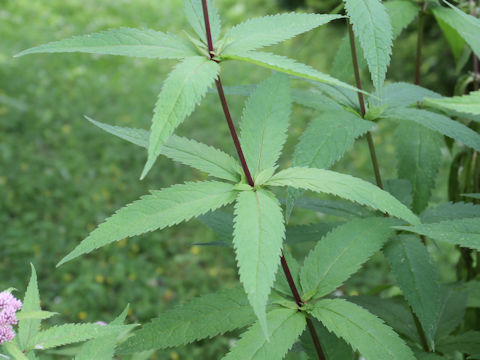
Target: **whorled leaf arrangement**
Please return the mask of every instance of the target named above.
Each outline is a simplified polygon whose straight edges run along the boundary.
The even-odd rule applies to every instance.
[[[189,182],[154,191],[119,210],[96,229],[58,264],[64,263],[110,243],[199,217],[217,231],[226,245],[234,247],[242,290],[237,288],[199,297],[152,320],[115,349],[120,334],[132,328],[123,324],[126,311],[106,327],[70,324],[40,331],[41,311],[34,271],[25,298],[24,315],[37,313],[20,321],[17,353],[37,347],[47,348],[88,340],[76,358],[111,358],[115,353],[128,354],[177,346],[250,326],[224,359],[283,359],[307,327],[312,339],[310,344],[302,337],[302,345],[311,347],[320,360],[341,353],[351,358],[354,351],[371,360],[428,358],[436,348],[452,354],[460,343],[474,356],[473,333],[451,335],[465,312],[464,296],[443,291],[429,250],[420,242],[420,236],[480,251],[479,205],[447,203],[428,209],[431,193],[439,167],[443,134],[480,152],[480,134],[453,118],[448,111],[479,116],[476,92],[464,97],[444,98],[420,86],[403,83],[384,84],[394,40],[422,9],[407,1],[345,0],[344,5],[353,30],[350,46],[346,42],[339,48],[334,69],[352,65],[360,89],[359,68],[367,66],[378,98],[363,99],[364,91],[285,56],[258,51],[344,16],[292,13],[250,19],[222,34],[220,18],[212,0],[184,0],[185,14],[196,36],[185,39],[158,31],[121,28],[54,42],[21,52],[18,56],[36,53],[77,52],[180,60],[166,79],[155,106],[151,130],[117,127],[86,118],[102,129],[148,150],[148,159],[141,177],[145,177],[160,154],[198,170],[217,180]],[[395,143],[398,156],[398,175],[403,180],[385,181],[385,189],[358,178],[328,170],[360,137],[375,128],[375,122],[392,120],[397,126]],[[221,150],[174,134],[175,130],[194,110],[215,82],[240,162]],[[346,300],[324,298],[340,287],[382,247],[405,301],[360,297]],[[238,60],[273,70],[274,74],[258,85],[223,89],[220,78],[223,61]],[[278,171],[279,161],[288,133],[292,101],[317,112],[296,145],[291,167]],[[435,9],[435,16],[458,30],[459,35],[476,52],[480,33],[478,20],[453,7]],[[299,227],[285,226],[295,205],[342,219]],[[224,93],[247,95],[238,138]],[[302,266],[282,248],[285,242],[315,241]],[[305,191],[333,195],[347,201],[299,198]],[[314,89],[290,89],[290,77],[306,80]],[[286,215],[283,211],[276,187],[287,187]],[[215,210],[234,203],[234,214]],[[318,340],[318,328],[327,336]],[[417,235],[397,235],[396,230]],[[285,274],[276,274],[280,264]],[[468,31],[462,21],[471,25]]]

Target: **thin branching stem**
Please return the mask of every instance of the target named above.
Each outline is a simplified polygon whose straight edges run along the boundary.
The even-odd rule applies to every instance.
[[[246,178],[250,186],[254,187],[254,182],[245,159],[231,115],[222,85],[220,74],[216,81],[217,90],[230,131],[234,143]],[[298,307],[302,307],[304,304],[299,293],[284,254],[282,251],[281,260],[281,265],[293,296]],[[203,12],[206,30],[207,42],[211,61],[216,61],[214,58],[214,50],[208,12],[207,0],[202,0]],[[307,315],[307,325],[313,341],[319,360],[325,360],[325,356],[322,349],[319,339],[311,319]]]
[[[366,136],[369,148],[370,155],[374,172],[377,185],[379,188],[383,189],[383,184],[382,180],[378,161],[375,148],[373,137],[371,132],[367,132]],[[362,84],[360,75],[360,71],[358,63],[358,58],[356,49],[355,38],[352,25],[348,22],[349,35],[352,58],[357,88],[362,90]],[[365,101],[364,96],[361,92],[357,92],[362,117],[365,117],[366,111]]]

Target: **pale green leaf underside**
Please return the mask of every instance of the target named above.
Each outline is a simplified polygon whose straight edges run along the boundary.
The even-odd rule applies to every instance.
[[[478,218],[469,218],[443,221],[438,223],[425,224],[421,224],[413,226],[399,226],[395,228],[407,231],[430,237],[435,240],[444,241],[448,243],[470,248],[480,250],[480,217]]]
[[[148,29],[119,28],[121,29],[112,29],[87,35],[76,36],[71,38],[49,43],[25,50],[16,55],[17,57],[29,54],[42,53],[81,52],[86,53],[110,55],[117,55],[150,58],[165,59],[178,59],[198,55],[193,47],[189,43],[174,35]]]
[[[33,341],[34,345],[34,348],[44,350],[64,345],[83,341],[113,334],[117,334],[132,328],[136,325],[109,325],[105,326],[94,324],[90,324],[67,324],[58,326],[54,326],[37,334]]]
[[[235,199],[236,194],[233,190],[233,185],[215,181],[188,183],[171,186],[162,190],[155,190],[136,201],[122,208],[104,222],[85,239],[70,253],[59,262],[58,266],[79,256],[90,252],[109,243],[144,233],[174,225],[230,203]]]
[[[397,161],[397,174],[399,178],[408,180],[411,183],[413,200],[412,207],[415,213],[419,213],[427,207],[438,173],[441,163],[441,148],[443,144],[443,138],[440,134],[418,124],[404,123],[400,123],[396,129],[394,135],[394,139]]]
[[[140,178],[144,178],[153,165],[156,159],[161,152],[162,147],[175,130],[193,111],[195,107],[201,100],[218,75],[219,71],[219,65],[215,62],[199,56],[187,58],[173,69],[164,83],[154,110],[154,115],[152,121],[151,131],[149,140],[148,159]]]
[[[353,27],[355,33],[358,38],[360,43],[371,74],[372,81],[379,94],[381,91],[389,63],[393,45],[392,34],[392,29],[389,16],[385,8],[380,0],[344,0],[346,9]]]
[[[209,338],[250,324],[255,321],[255,316],[243,290],[236,288],[222,291],[197,298],[162,314],[145,325],[123,344],[119,348],[118,353],[131,353],[154,349],[162,349],[187,344],[200,339]]]
[[[357,305],[341,299],[326,299],[318,302],[310,312],[332,332],[341,337],[355,349],[357,349],[366,359],[414,360],[415,358],[409,347],[401,339],[389,326],[385,325],[383,321]]]
[[[205,24],[202,4],[202,0],[183,0],[184,9],[188,20],[190,24],[198,36],[207,44]],[[221,24],[220,17],[217,10],[214,5],[214,0],[207,0],[207,5],[209,16],[209,20],[211,31],[212,41],[215,43],[219,37],[221,29]]]
[[[420,101],[424,101],[425,97],[433,98],[437,98],[442,96],[432,91],[418,85],[402,82],[396,82],[394,83],[390,83],[384,86],[382,96],[382,103],[391,106],[395,106],[406,107],[410,105],[415,104]]]
[[[462,196],[471,198],[476,199],[480,199],[480,193],[470,193],[468,194],[462,194]]]
[[[296,62],[296,61],[286,57],[269,53],[254,51],[256,52],[248,52],[241,55],[235,55],[229,54],[222,56],[222,60],[237,60],[247,62],[298,77],[338,86],[344,88],[355,91],[359,91],[368,95],[366,92],[359,90],[352,86],[345,83],[326,74],[320,72],[305,64]]]
[[[168,157],[173,160],[192,167],[215,177],[236,182],[240,180],[240,175],[243,173],[241,167],[237,160],[220,150],[194,140],[172,135],[166,142],[161,150],[160,154]],[[87,117],[88,122],[89,121],[107,132],[139,146],[148,148],[149,136],[149,132],[143,129],[114,126],[99,122]]]
[[[267,315],[267,321],[269,334],[268,341],[262,332],[262,328],[258,322],[251,327],[244,333],[242,334],[241,338],[222,360],[281,360],[293,345],[304,330],[306,325],[305,316],[300,312],[294,309],[289,309],[283,308],[270,311]]]
[[[6,351],[7,355],[11,355],[15,360],[29,360],[25,354],[19,348],[16,342],[14,341],[10,341],[12,342],[7,342],[3,343],[1,348],[0,348],[2,351]],[[7,357],[8,360],[11,357]],[[1,354],[1,355],[5,355],[6,354]]]
[[[242,23],[235,26],[226,33],[225,37],[228,43],[224,51],[225,54],[241,54],[267,46],[273,45],[308,31],[331,21],[343,17],[338,15],[304,14],[298,13],[287,13],[250,19]]]
[[[410,235],[409,237],[404,235],[397,237],[389,243],[385,250],[388,262],[404,296],[418,317],[427,338],[430,346],[434,348],[433,343],[437,325],[440,314],[440,290],[437,272],[433,261],[426,248],[422,243],[419,237]]]
[[[20,320],[27,319],[31,319],[44,320],[52,317],[56,315],[58,315],[58,313],[38,310],[39,311],[20,312],[16,314],[17,319]]]
[[[370,183],[352,176],[322,169],[302,168],[298,167],[296,168],[291,168],[281,171],[272,177],[267,183],[267,185],[278,186],[290,186],[302,189],[331,194],[368,206],[404,220],[412,224],[418,224],[419,220],[409,209],[390,194]]]
[[[392,224],[392,220],[387,218],[367,218],[365,219],[357,219],[337,227],[320,240],[306,258],[300,276],[302,288],[305,294],[303,299],[317,298],[328,294],[340,286],[366,262],[374,253],[380,249],[393,233]]]
[[[476,18],[468,14],[449,4],[451,7],[450,9],[442,7],[435,7],[433,10],[435,17],[442,20],[456,30],[478,56],[480,53],[480,21]]]
[[[275,274],[279,265],[282,246],[285,235],[285,230],[282,212],[278,200],[268,191],[261,189],[255,191],[244,191],[239,193],[235,209],[234,238],[233,240],[240,278],[253,308],[265,333],[267,333],[266,322],[266,306],[269,294],[275,279]]]
[[[479,91],[471,92],[468,95],[451,97],[451,98],[429,98],[425,99],[425,104],[441,109],[447,109],[452,110],[463,113],[467,113],[476,115],[480,115],[480,89]]]
[[[248,167],[253,177],[260,173],[261,171],[275,166],[280,155],[284,143],[287,137],[291,108],[290,89],[288,76],[278,73],[276,73],[257,86],[248,99],[245,106],[240,127],[240,141]]]
[[[292,166],[302,166],[327,169],[343,156],[346,151],[354,144],[356,138],[364,134],[374,126],[374,123],[364,120],[345,110],[333,110],[324,113],[312,120],[301,136],[295,150],[292,162]],[[288,189],[287,202],[287,214],[290,213],[295,201],[304,191],[296,189]]]
[[[457,121],[452,120],[446,116],[421,109],[409,108],[393,108],[384,113],[383,117],[403,123],[416,123],[439,133],[459,141],[476,150],[480,150],[480,135],[471,129]]]
[[[22,308],[18,315],[23,315],[27,313],[41,311],[40,303],[40,299],[35,268],[31,264],[31,275],[23,301]],[[20,321],[19,319],[17,340],[22,351],[31,343],[33,337],[40,331],[41,319],[24,319]]]

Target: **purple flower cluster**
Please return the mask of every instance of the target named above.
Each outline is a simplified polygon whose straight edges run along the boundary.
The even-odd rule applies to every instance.
[[[22,302],[14,297],[10,292],[5,291],[0,293],[0,344],[11,341],[14,338],[15,334],[11,325],[14,325],[18,323],[16,316],[16,311],[20,310],[22,306]]]

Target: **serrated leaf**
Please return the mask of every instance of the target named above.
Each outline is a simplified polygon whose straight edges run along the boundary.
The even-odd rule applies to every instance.
[[[384,181],[384,190],[391,194],[401,202],[405,205],[410,208],[412,207],[413,198],[412,193],[412,187],[410,181],[405,179],[389,179]]]
[[[291,38],[334,20],[343,17],[339,15],[306,14],[296,13],[287,13],[250,19],[231,28],[225,35],[228,44],[224,50],[225,54],[241,54],[278,43]]]
[[[351,147],[357,138],[365,133],[375,125],[373,122],[366,121],[345,110],[339,110],[337,111],[329,111],[320,115],[311,122],[301,136],[295,150],[292,162],[292,166],[304,166],[312,168],[319,168],[327,169],[343,156],[346,151]],[[302,195],[303,191],[296,189],[288,189],[286,206],[287,208],[286,212],[289,215],[297,198]]]
[[[188,20],[193,29],[200,38],[207,44],[206,31],[203,10],[202,4],[202,0],[183,0],[184,9]],[[211,33],[213,44],[217,41],[219,37],[221,29],[221,24],[220,17],[217,10],[214,5],[214,0],[207,0],[207,6],[208,10]]]
[[[40,304],[40,297],[38,288],[36,271],[32,263],[31,266],[31,275],[23,301],[22,309],[19,313],[20,317],[27,313],[41,311]],[[39,331],[41,323],[41,319],[25,319],[19,320],[18,329],[18,337],[17,337],[20,349],[24,351]]]
[[[286,243],[298,243],[310,241],[318,241],[329,232],[338,226],[342,224],[342,222],[321,222],[307,225],[287,226],[286,229]]]
[[[443,109],[453,110],[461,113],[465,113],[477,115],[480,115],[480,90],[478,91],[471,92],[467,95],[450,97],[438,98],[426,98],[425,103],[436,108]]]
[[[440,222],[445,220],[449,220],[465,218],[469,218],[480,217],[480,205],[477,205],[470,203],[457,202],[455,203],[448,202],[432,207],[427,208],[421,215],[422,223],[433,223]]]
[[[422,101],[426,98],[440,98],[442,95],[435,93],[435,92],[417,85],[408,83],[400,82],[387,84],[383,89],[382,97],[382,103],[389,106],[405,107]]]
[[[355,349],[359,351],[365,358],[369,359],[414,360],[415,358],[410,349],[390,327],[384,324],[384,322],[364,309],[350,302],[340,299],[324,299],[316,303],[310,313],[325,325],[332,332],[341,337]]]
[[[418,7],[409,1],[398,0],[400,1],[388,1],[384,3],[386,9],[391,21],[393,39],[397,38],[401,31],[410,24],[418,13]],[[353,78],[354,74],[349,36],[347,34],[343,39],[337,51],[331,71],[331,75],[343,81],[349,81]],[[355,41],[357,53],[357,57],[359,69],[362,71],[367,65],[362,47],[357,36],[355,36]]]
[[[398,236],[388,244],[384,252],[391,267],[394,276],[405,298],[419,319],[428,341],[430,347],[434,349],[434,337],[441,311],[440,296],[440,287],[439,287],[437,270],[431,257],[427,250],[418,237],[409,235],[411,236]]]
[[[291,108],[290,89],[288,77],[282,74],[276,73],[256,87],[247,100],[240,125],[240,142],[250,171],[253,178],[263,170],[275,167],[287,137],[287,132],[289,124]]]
[[[480,32],[480,21],[476,18],[462,11],[445,1],[451,8],[437,7],[433,8],[433,12],[436,18],[442,20],[456,30],[478,56],[480,54],[480,42],[479,38]]]
[[[464,321],[467,304],[470,294],[468,289],[462,285],[458,286],[454,285],[445,285],[441,287],[441,297],[440,295],[441,310],[438,324],[435,336],[437,342],[450,334]]]
[[[304,292],[303,299],[307,300],[324,296],[330,293],[339,287],[367,261],[375,252],[379,250],[394,232],[390,227],[393,219],[381,218],[368,218],[366,219],[357,219],[337,227],[320,240],[305,259],[300,276],[302,288]]]
[[[354,354],[352,349],[343,339],[339,338],[334,334],[330,332],[316,319],[311,319],[317,332],[320,343],[325,356],[325,360],[335,360],[339,359],[346,360],[354,360]],[[303,347],[309,358],[313,360],[318,358],[318,355],[312,340],[311,336],[308,332],[304,332],[300,338]]]
[[[480,218],[466,218],[464,219],[460,219],[444,221],[430,224],[423,224],[411,226],[396,226],[397,229],[403,230],[430,237],[435,240],[441,241],[473,249],[480,250]]]
[[[13,359],[18,360],[28,360],[27,356],[26,356],[18,346],[17,342],[14,339],[13,341],[2,343],[2,349],[6,350],[9,355],[13,357]],[[5,357],[6,359],[10,359],[10,357],[6,356]],[[1,357],[4,357],[4,354],[0,354]]]
[[[421,343],[421,340],[411,311],[403,299],[397,298],[380,298],[376,296],[353,296],[347,298],[347,300],[356,304],[367,310],[376,316],[382,319],[386,324],[392,328],[398,333],[417,343]]]
[[[267,314],[267,321],[269,332],[268,341],[262,333],[263,328],[258,321],[244,333],[242,334],[241,338],[223,359],[224,360],[281,360],[293,345],[304,330],[306,323],[304,314],[297,310],[281,308],[273,310]]]
[[[155,190],[136,201],[122,208],[104,222],[85,239],[70,253],[61,260],[57,266],[112,242],[144,233],[174,225],[230,203],[235,199],[236,194],[233,190],[233,185],[215,181],[178,184],[162,190]]]
[[[43,311],[39,310],[39,311],[19,312],[16,316],[18,320],[28,320],[32,319],[43,320],[50,318],[56,315],[58,315],[58,313],[54,312]]]
[[[131,353],[154,349],[160,349],[187,344],[200,339],[209,338],[247,325],[255,321],[255,316],[248,301],[247,297],[242,289],[234,288],[196,298],[185,304],[165,312],[144,326],[118,348],[118,353]]]
[[[471,193],[467,194],[462,194],[462,196],[475,199],[480,199],[480,193]]]
[[[153,165],[167,139],[171,136],[174,131],[193,111],[195,107],[201,100],[218,75],[219,71],[219,65],[213,61],[209,61],[206,57],[195,56],[186,59],[174,68],[164,83],[157,102],[155,106],[149,142],[148,155],[148,159],[142,174],[141,178],[144,178]]]
[[[285,235],[285,231],[282,212],[278,201],[273,194],[263,189],[255,191],[243,191],[238,195],[235,207],[234,245],[240,278],[254,311],[265,334],[267,334],[266,305],[271,288],[274,282],[275,276],[280,260],[282,245]]]
[[[247,52],[241,55],[226,54],[222,56],[222,60],[235,60],[247,62],[267,68],[276,71],[285,73],[294,76],[305,79],[317,81],[332,85],[334,85],[354,91],[359,91],[367,95],[369,94],[330,76],[320,72],[309,66],[286,57],[269,53],[256,51],[254,52]]]
[[[338,217],[345,219],[349,219],[359,217],[369,217],[373,215],[373,211],[357,204],[349,202],[342,200],[327,200],[315,198],[304,197],[296,200],[296,206],[302,208],[314,211],[323,214]]]
[[[364,53],[371,75],[372,81],[378,93],[381,93],[381,91],[389,63],[393,44],[392,28],[389,15],[380,0],[344,0],[346,9],[353,27],[354,32],[358,37]]]
[[[198,55],[195,50],[189,43],[174,35],[148,29],[119,28],[121,29],[112,29],[87,35],[76,36],[71,38],[49,43],[28,49],[18,53],[15,57],[23,56],[28,54],[41,53],[79,52],[97,54],[131,56],[138,57],[164,59],[181,59],[187,57]]]
[[[240,180],[240,175],[242,171],[241,167],[237,160],[220,150],[194,140],[172,135],[161,149],[160,154],[164,155],[173,160],[192,167],[215,177],[236,182]],[[88,121],[99,127],[109,133],[142,147],[148,148],[149,136],[149,132],[142,129],[114,126],[99,122],[87,117]]]
[[[465,42],[457,30],[445,21],[443,19],[442,12],[438,13],[434,8],[433,13],[437,23],[442,32],[446,39],[454,56],[456,63],[459,59],[464,50]]]
[[[413,224],[418,224],[419,220],[410,210],[391,195],[372,184],[360,179],[344,174],[322,169],[298,168],[291,168],[281,171],[272,177],[267,183],[267,185],[276,186],[287,186],[331,194],[368,206],[404,220]]]
[[[75,355],[75,360],[111,360],[114,356],[117,339],[123,333],[124,333],[130,329],[124,329],[117,332],[118,333],[113,333],[106,336],[99,337],[89,341],[82,346],[79,352]],[[110,325],[122,325],[128,313],[129,305],[127,305],[120,315],[111,322]]]
[[[441,135],[417,124],[409,124],[401,123],[395,130],[394,137],[397,160],[397,174],[399,178],[406,179],[410,182],[412,189],[412,194],[413,198],[412,209],[418,214],[427,207],[438,173],[441,163],[441,148],[443,143],[443,139]]]
[[[60,346],[83,341],[103,336],[114,334],[130,329],[136,325],[109,325],[105,326],[94,324],[90,324],[68,324],[51,327],[38,333],[33,340],[32,344],[33,344],[32,348],[44,350]]]
[[[386,111],[383,116],[401,123],[413,123],[421,125],[429,129],[454,139],[460,141],[467,146],[480,151],[480,135],[471,129],[459,122],[451,119],[443,115],[420,109],[410,108],[395,108]]]
[[[475,354],[480,353],[480,341],[479,343],[480,335],[480,331],[468,331],[462,334],[448,337],[438,346],[438,350],[444,353],[450,353],[459,352],[469,354]]]

